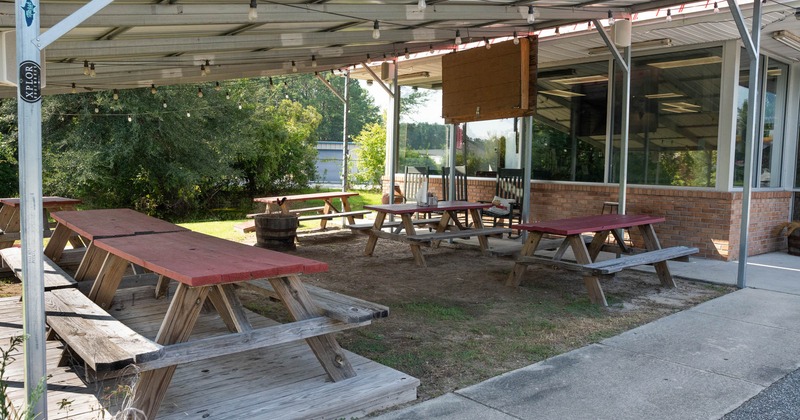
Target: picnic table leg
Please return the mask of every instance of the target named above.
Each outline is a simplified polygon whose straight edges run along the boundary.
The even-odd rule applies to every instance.
[[[520,256],[532,256],[538,246],[543,234],[540,232],[530,232],[527,239],[520,252]],[[509,276],[506,281],[506,286],[510,286],[517,287],[521,282],[522,277],[528,266],[524,264],[516,263],[515,264]]]
[[[456,225],[449,226],[451,220],[457,221],[457,215],[453,215],[450,211],[445,211],[442,215],[438,224],[436,228],[436,233],[443,233],[448,227],[452,229],[457,231],[461,229]],[[440,244],[441,240],[436,240],[431,242],[431,248],[437,248]]]
[[[71,229],[59,223],[56,226],[44,250],[44,254],[53,261],[57,262],[60,260],[67,243],[72,233]]]
[[[588,249],[589,257],[591,261],[595,261],[607,239],[610,231],[601,231],[595,233],[594,237],[590,244]]]
[[[8,225],[12,218],[15,213],[15,208],[11,206],[7,205],[3,205],[0,209],[0,231],[6,233]]]
[[[157,300],[167,296],[169,285],[170,280],[167,276],[159,275],[155,288],[154,296]]]
[[[332,203],[330,199],[324,199],[324,206],[322,214],[326,215],[335,212],[335,208]],[[328,219],[324,218],[320,219],[320,228],[324,230],[327,226]]]
[[[469,212],[474,224],[474,229],[483,229],[482,219],[478,209],[470,209]],[[478,235],[479,244],[483,254],[487,254],[489,249],[488,240],[487,235]]]
[[[16,207],[10,208],[10,206],[3,206],[3,209],[9,208],[11,209],[9,218],[5,224],[3,228],[3,233],[20,233],[20,219],[19,208]],[[15,241],[11,239],[11,241],[0,242],[0,249],[12,247]]]
[[[242,303],[236,295],[235,291],[232,285],[228,284],[211,286],[208,296],[209,299],[230,331],[235,332],[242,332],[251,331],[253,328],[246,316]]]
[[[652,224],[642,225],[638,226],[640,232],[644,240],[645,246],[648,251],[662,249]],[[661,261],[653,264],[662,286],[668,288],[675,288],[676,284],[671,274],[666,261]]]
[[[175,294],[157,335],[155,341],[163,345],[174,344],[187,341],[198,318],[205,299],[209,291],[210,287],[190,287],[179,283]],[[142,411],[147,419],[155,419],[161,403],[164,397],[177,366],[170,367],[143,372],[134,388],[133,407]]]
[[[604,294],[597,276],[584,275],[584,282],[591,302],[595,304],[599,304],[603,306],[608,306]],[[567,237],[574,252],[577,263],[583,265],[592,263],[589,251],[580,235],[571,235]],[[601,242],[605,241],[605,236],[604,238]]]
[[[378,236],[373,233],[376,231],[381,231],[386,215],[386,213],[382,212],[377,212],[376,218],[374,222],[372,230],[369,232],[370,236],[369,236],[365,250],[365,255],[370,257],[373,253],[378,239]]]
[[[279,278],[270,278],[269,280],[275,291],[295,321],[299,321],[321,316],[320,310],[316,306],[298,276],[288,276]],[[306,339],[308,344],[324,369],[328,374],[331,380],[335,382],[356,376],[355,371],[347,359],[345,354],[335,339],[334,334],[326,334]]]
[[[422,267],[426,267],[426,262],[421,250],[421,246],[415,242],[411,242],[409,245],[413,256],[415,260],[416,265]],[[415,236],[416,232],[410,214],[402,214],[401,217],[402,223],[406,232],[406,236]]]
[[[113,298],[127,268],[128,262],[124,259],[106,252],[106,256],[89,293],[88,297],[104,310],[110,308]]]
[[[351,207],[349,203],[348,198],[345,196],[340,198],[342,205],[343,212],[349,212],[351,211]],[[347,216],[347,220],[350,225],[355,224],[355,220],[354,216],[350,215],[352,216]],[[343,222],[343,227],[344,225],[344,220]]]
[[[99,249],[91,241],[87,248],[74,277],[76,281],[94,280],[98,275],[106,258],[107,252]]]

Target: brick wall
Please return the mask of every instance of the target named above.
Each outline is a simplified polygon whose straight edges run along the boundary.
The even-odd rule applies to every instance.
[[[629,187],[627,197],[627,213],[663,216],[668,220],[655,228],[663,246],[685,245],[698,247],[701,257],[728,260],[738,259],[742,192],[722,192],[687,189]],[[618,201],[618,190],[617,186],[552,183],[534,183],[532,187],[531,210],[531,220],[536,221],[572,217],[601,212],[604,201]],[[784,191],[752,193],[751,204],[748,255],[754,255],[786,249],[786,241],[779,231],[780,224],[788,220],[792,193]],[[495,192],[495,180],[470,178],[468,182],[468,194],[470,201],[491,200]],[[440,198],[442,189],[440,177],[431,177],[429,189]],[[397,184],[402,186],[403,180],[401,174],[397,179]],[[634,243],[638,241],[637,234],[633,232]],[[388,186],[388,182],[384,182],[384,191]]]

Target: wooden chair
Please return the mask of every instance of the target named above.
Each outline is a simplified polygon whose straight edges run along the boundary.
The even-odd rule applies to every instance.
[[[449,179],[450,173],[450,167],[442,167],[442,200],[447,201],[468,201],[466,166],[456,166],[454,171],[455,181],[455,192],[452,198],[449,197],[449,187],[450,183]],[[464,226],[468,225],[468,221],[469,213],[465,211]]]
[[[406,202],[416,202],[416,196],[418,191],[424,186],[429,186],[429,172],[427,167],[406,166],[404,174],[404,184],[403,193]]]
[[[508,214],[504,215],[494,214],[488,211],[483,212],[484,216],[492,219],[493,226],[504,226],[504,220],[508,220],[509,226],[516,220],[517,225],[522,223],[522,205],[525,198],[524,173],[524,169],[508,169],[504,168],[498,170],[496,185],[496,190],[495,195],[510,200],[510,210]],[[511,231],[508,238],[512,237]]]

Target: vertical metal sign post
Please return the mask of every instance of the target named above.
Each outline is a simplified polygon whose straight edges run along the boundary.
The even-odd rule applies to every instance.
[[[26,402],[28,414],[36,418],[46,418],[47,413],[46,398],[46,347],[42,251],[43,247],[43,221],[41,153],[41,54],[33,42],[40,35],[39,0],[16,0],[16,44],[18,75],[18,122],[19,178],[22,254],[24,258],[23,271],[23,331],[25,335],[24,349]]]
[[[342,167],[342,191],[345,192],[348,190],[348,167],[349,163],[348,138],[348,125],[349,103],[349,92],[350,72],[348,69],[345,75],[343,113],[343,144]]]

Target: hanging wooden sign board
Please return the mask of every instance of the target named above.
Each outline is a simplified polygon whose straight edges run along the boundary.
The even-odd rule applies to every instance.
[[[536,78],[538,58],[538,38],[519,38],[520,44],[516,45],[511,41],[493,44],[491,49],[475,48],[442,56],[442,85],[443,117],[448,124],[527,116],[535,114],[536,96]]]

